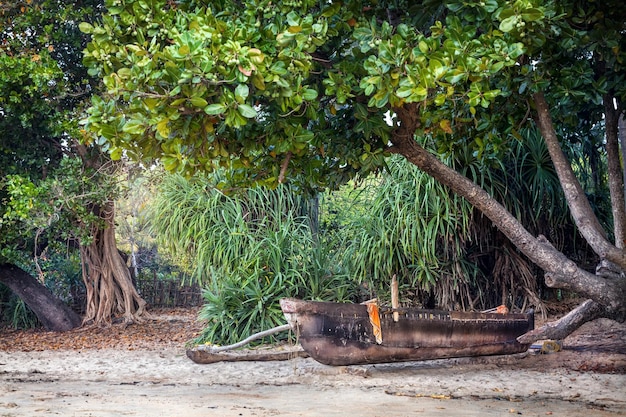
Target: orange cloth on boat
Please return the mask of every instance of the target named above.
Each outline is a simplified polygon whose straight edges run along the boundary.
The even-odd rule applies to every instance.
[[[382,344],[382,332],[381,328],[379,311],[377,303],[367,303],[366,305],[370,321],[372,325],[373,329],[373,333],[378,344]]]
[[[496,308],[496,313],[501,314],[508,314],[509,312],[509,310],[506,305],[501,305]]]

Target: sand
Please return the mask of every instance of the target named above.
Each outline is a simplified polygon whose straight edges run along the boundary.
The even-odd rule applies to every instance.
[[[566,338],[564,351],[552,354],[526,353],[508,356],[472,358],[364,366],[330,367],[306,358],[269,362],[223,362],[205,365],[196,364],[185,356],[185,345],[132,349],[67,349],[35,351],[0,350],[0,416],[225,416],[360,416],[364,417],[415,416],[626,416],[626,354],[623,350],[626,328],[623,324],[616,332],[614,322],[606,321],[593,332],[582,332],[570,343]],[[612,341],[613,348],[606,350],[606,344],[590,343],[592,337]],[[595,351],[588,347],[605,346]]]

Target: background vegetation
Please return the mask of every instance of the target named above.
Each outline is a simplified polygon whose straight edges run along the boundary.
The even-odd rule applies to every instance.
[[[135,270],[136,280],[155,279],[203,287],[204,305],[201,316],[209,324],[199,340],[225,344],[284,322],[277,301],[283,297],[357,302],[377,296],[382,302],[389,302],[389,282],[394,273],[399,278],[403,305],[482,310],[503,303],[520,310],[532,307],[546,314],[545,302],[556,296],[541,284],[541,273],[501,237],[495,228],[463,200],[402,159],[392,157],[385,172],[365,180],[357,180],[336,191],[307,197],[284,185],[276,189],[231,190],[229,195],[217,188],[224,176],[186,178],[164,173],[157,167],[152,170],[123,171],[118,181],[126,188],[118,204],[117,231],[121,247],[129,256],[128,266]],[[575,234],[546,149],[536,132],[526,130],[523,141],[512,142],[500,162],[489,165],[473,157],[448,161],[463,167],[474,180],[482,182],[536,233],[545,233],[572,255],[593,258],[581,240],[564,238]],[[57,252],[40,257],[38,264],[51,289],[79,310],[84,291],[77,257]],[[37,325],[27,308],[4,289],[4,320],[20,327]],[[578,165],[581,176],[590,171],[588,160],[581,151]],[[590,193],[607,193],[602,182],[589,182]],[[572,146],[571,153],[580,152],[579,148]],[[129,260],[134,252],[135,265]]]
[[[387,302],[390,277],[400,278],[403,304],[460,309],[485,309],[502,303],[517,311],[532,307],[545,314],[547,300],[563,295],[543,287],[542,274],[486,218],[438,182],[399,158],[387,158],[388,145],[404,124],[388,118],[390,109],[420,118],[416,132],[423,147],[480,186],[509,210],[533,236],[545,235],[555,247],[588,271],[599,261],[576,232],[546,145],[529,118],[528,92],[547,91],[549,100],[559,103],[558,132],[565,152],[604,229],[612,231],[601,103],[603,92],[617,91],[621,59],[619,25],[611,42],[593,38],[607,29],[598,15],[572,4],[517,2],[424,2],[421,12],[399,1],[364,7],[358,0],[340,8],[336,2],[274,2],[261,9],[253,3],[213,2],[110,2],[102,22],[91,17],[104,9],[99,2],[81,2],[74,15],[71,2],[43,1],[25,8],[2,6],[3,23],[0,53],[0,244],[0,261],[17,263],[69,303],[75,303],[86,288],[76,277],[82,269],[75,250],[92,242],[102,222],[95,207],[118,208],[114,226],[134,279],[146,274],[161,280],[180,279],[203,287],[205,304],[201,316],[209,323],[201,339],[224,344],[283,322],[276,300],[284,296],[353,302],[375,297]],[[35,325],[25,306],[0,287],[4,318],[16,326]],[[548,83],[552,61],[570,66]],[[186,177],[163,173],[155,158],[167,170],[184,172]],[[267,186],[246,191],[236,188],[242,184]],[[135,166],[110,161],[133,159]],[[507,118],[493,108],[505,105]],[[84,47],[88,69],[80,63]],[[94,90],[87,117],[83,113]],[[83,116],[84,131],[76,123]]]

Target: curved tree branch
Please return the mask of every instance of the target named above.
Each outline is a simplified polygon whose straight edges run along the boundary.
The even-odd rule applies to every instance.
[[[565,196],[573,218],[580,232],[595,252],[600,256],[620,266],[622,270],[626,270],[626,252],[617,247],[609,242],[579,182],[576,178],[570,163],[563,153],[553,126],[548,105],[542,92],[533,94],[533,98],[537,111],[537,123],[543,136],[564,191]]]
[[[569,335],[583,324],[594,319],[601,317],[603,309],[600,305],[591,300],[587,300],[579,306],[560,319],[553,322],[548,323],[541,327],[528,332],[517,338],[518,342],[526,344],[532,343],[538,340],[547,339],[562,339]]]
[[[81,322],[80,318],[71,308],[58,298],[44,285],[25,271],[19,267],[11,264],[4,264],[0,263],[0,283],[5,284],[9,288],[29,306],[46,329],[54,331],[68,331],[79,326]]]
[[[395,110],[401,122],[391,139],[394,151],[402,155],[410,162],[464,198],[491,220],[498,229],[523,253],[533,262],[555,278],[553,284],[563,286],[568,285],[576,290],[579,294],[592,299],[605,307],[607,315],[622,320],[626,318],[626,311],[623,311],[623,298],[626,290],[623,281],[609,280],[586,271],[555,248],[544,238],[534,238],[508,210],[494,199],[484,190],[469,179],[443,163],[414,140],[413,133],[419,125],[416,105],[407,105]],[[563,281],[557,277],[566,277]]]

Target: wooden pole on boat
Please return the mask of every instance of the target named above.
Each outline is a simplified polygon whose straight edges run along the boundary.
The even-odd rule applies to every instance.
[[[398,322],[399,318],[399,314],[397,310],[399,306],[399,291],[397,277],[394,273],[391,280],[391,303],[393,311],[393,318],[394,322]]]

